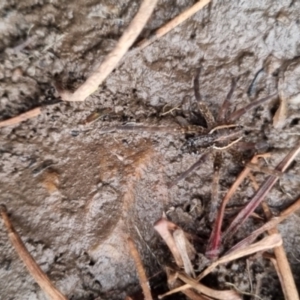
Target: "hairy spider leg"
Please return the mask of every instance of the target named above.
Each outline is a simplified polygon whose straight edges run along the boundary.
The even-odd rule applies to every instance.
[[[173,181],[169,184],[169,186],[170,188],[177,184],[180,181],[184,179],[194,171],[204,162],[205,162],[208,157],[210,153],[207,150],[205,153],[201,155],[201,156],[197,161],[196,163],[195,163],[188,169],[179,176]]]
[[[217,215],[218,205],[219,207],[218,199],[220,172],[221,167],[222,163],[222,154],[220,151],[216,151],[213,168],[213,176],[211,194],[211,198],[209,216],[209,221],[212,223],[215,219]]]
[[[230,103],[233,93],[236,88],[237,83],[239,79],[239,77],[237,78],[232,78],[231,88],[230,89],[221,107],[218,115],[217,120],[218,123],[222,123],[226,121],[226,115],[229,109]]]
[[[242,108],[237,110],[230,115],[227,120],[229,123],[232,122],[236,121],[238,119],[243,115],[249,111],[253,109],[267,101],[271,99],[278,94],[276,93],[275,93],[271,95],[255,101],[247,105]]]
[[[207,105],[202,100],[202,98],[200,92],[199,77],[200,79],[201,68],[198,68],[194,80],[194,90],[195,96],[197,103],[198,109],[200,113],[204,118],[207,124],[207,128],[210,129],[215,125],[215,121],[214,117],[210,111]]]

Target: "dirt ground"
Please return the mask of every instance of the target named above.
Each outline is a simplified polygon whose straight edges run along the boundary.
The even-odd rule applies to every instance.
[[[120,299],[139,290],[139,285],[133,261],[129,254],[126,238],[130,234],[138,246],[149,276],[160,283],[163,277],[162,266],[169,255],[163,243],[153,229],[153,225],[166,211],[170,218],[187,230],[207,240],[212,227],[206,215],[210,204],[213,163],[212,157],[186,179],[168,189],[168,184],[197,161],[202,150],[190,151],[185,148],[185,135],[143,131],[102,133],[101,128],[133,122],[151,125],[177,126],[176,116],[186,116],[190,101],[194,101],[193,80],[197,69],[201,64],[200,87],[201,95],[215,117],[230,88],[232,77],[241,77],[233,94],[231,110],[240,108],[261,97],[277,92],[278,76],[284,76],[283,92],[288,102],[288,113],[282,128],[274,128],[272,119],[279,103],[276,97],[240,118],[238,123],[246,129],[246,141],[257,143],[264,141],[272,155],[268,162],[273,168],[299,140],[300,46],[300,1],[290,0],[238,1],[216,0],[165,36],[143,50],[126,56],[120,65],[85,103],[57,103],[54,84],[73,90],[87,77],[113,47],[138,9],[140,1],[90,0],[67,1],[47,0],[0,1],[0,99],[1,121],[38,106],[43,105],[42,115],[17,125],[0,129],[0,202],[6,205],[15,226],[30,252],[55,284],[70,299]],[[0,224],[0,299],[47,299],[25,268],[9,242],[5,228]],[[283,299],[278,277],[271,264],[259,258],[251,258],[249,270],[243,262],[230,264],[218,270],[219,282],[229,281],[245,292],[250,292],[250,277],[262,299]],[[299,156],[267,197],[267,201],[275,214],[299,198],[300,161]],[[300,213],[294,215],[279,226],[298,289],[300,288]],[[160,0],[141,37],[145,37],[194,3],[190,0]],[[219,201],[243,167],[238,159],[225,152],[219,188]],[[245,182],[230,203],[232,207],[246,203],[254,192],[249,182]],[[257,224],[252,220],[242,227],[237,236],[242,238]],[[255,173],[258,182],[262,182],[266,175]],[[191,211],[190,206],[196,203],[198,209]],[[163,113],[175,107],[173,113]]]

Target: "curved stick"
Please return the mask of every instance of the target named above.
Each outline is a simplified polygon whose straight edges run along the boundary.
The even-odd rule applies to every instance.
[[[41,288],[51,299],[56,300],[68,300],[53,284],[48,277],[42,270],[38,264],[35,261],[31,255],[28,251],[12,224],[8,216],[6,208],[2,203],[0,206],[0,213],[8,233],[9,238],[13,246],[21,259],[27,268],[29,272]]]
[[[35,108],[19,115],[3,121],[0,121],[0,128],[2,127],[14,125],[26,120],[37,116],[41,114],[41,107],[36,107],[38,108]]]
[[[111,53],[107,56],[103,62],[77,90],[73,94],[67,91],[58,91],[63,101],[83,101],[89,96],[96,91],[98,87],[107,77],[114,69],[136,39],[140,33],[150,17],[155,7],[157,0],[144,0],[142,3],[138,12],[131,22],[129,26],[125,31],[115,47]]]
[[[200,10],[209,3],[210,3],[211,0],[201,0],[197,2],[192,6],[166,24],[161,27],[157,30],[154,33],[150,38],[142,40],[142,41],[138,43],[137,48],[138,49],[144,49],[158,39],[163,36],[189,18]]]

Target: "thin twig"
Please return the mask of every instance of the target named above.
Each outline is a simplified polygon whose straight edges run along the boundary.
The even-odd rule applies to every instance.
[[[67,298],[58,290],[56,288],[45,273],[44,273],[28,251],[25,246],[18,234],[14,228],[8,216],[7,211],[5,205],[0,205],[0,213],[3,220],[8,233],[9,238],[13,246],[21,259],[27,268],[29,272],[44,292],[53,300],[67,300]]]
[[[33,109],[19,115],[3,121],[0,121],[0,127],[11,126],[17,124],[21,122],[37,116],[41,114],[41,107],[38,107]]]
[[[142,288],[145,299],[146,300],[152,300],[152,297],[150,289],[149,284],[143,264],[141,258],[135,245],[132,239],[129,237],[127,240],[132,258],[134,259],[134,261],[138,275],[141,287]]]
[[[151,15],[156,5],[157,0],[144,0],[141,5],[138,12],[131,22],[129,26],[125,31],[115,47],[109,55],[107,56],[103,62],[77,90],[73,94],[67,91],[58,91],[63,101],[83,101],[89,96],[96,91],[98,87],[107,77],[111,73],[134,42],[144,27]]]
[[[209,3],[212,0],[201,0],[188,9],[160,28],[154,32],[154,33],[150,38],[142,40],[143,41],[139,42],[136,49],[140,50],[145,48],[161,37],[163,36],[190,17],[196,13]]]

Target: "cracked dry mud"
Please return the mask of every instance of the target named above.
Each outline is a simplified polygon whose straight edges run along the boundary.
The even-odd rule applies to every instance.
[[[0,129],[0,196],[10,212],[12,221],[32,255],[55,284],[70,299],[122,299],[139,288],[136,272],[126,244],[127,235],[131,234],[137,244],[150,277],[161,271],[161,265],[169,256],[163,244],[154,232],[153,225],[171,206],[170,217],[188,231],[207,237],[212,229],[205,215],[209,203],[213,168],[210,159],[184,181],[169,189],[167,184],[197,160],[200,154],[184,151],[185,136],[159,133],[133,132],[100,133],[101,128],[127,122],[173,126],[177,122],[172,114],[161,116],[163,109],[178,107],[174,114],[179,115],[188,110],[189,100],[194,98],[192,82],[197,68],[202,64],[203,70],[200,77],[200,90],[203,98],[215,116],[230,87],[231,78],[241,76],[231,102],[233,108],[240,108],[254,100],[277,91],[278,71],[287,61],[291,62],[284,73],[285,81],[283,88],[288,101],[288,114],[282,129],[274,129],[272,119],[278,105],[278,99],[274,99],[243,116],[239,122],[247,131],[247,140],[255,142],[266,141],[272,154],[269,164],[274,167],[299,139],[299,123],[300,61],[296,59],[300,54],[300,2],[292,0],[284,1],[215,1],[167,35],[138,53],[128,55],[97,91],[85,103],[58,103],[48,106],[54,99],[54,82],[73,90],[111,50],[139,7],[140,1],[58,1],[36,0],[12,1],[0,0],[0,98],[1,120],[14,116],[40,105],[44,105],[41,115],[17,125]],[[9,242],[5,229],[1,223],[0,230],[0,299],[47,299],[28,273]],[[275,214],[299,197],[300,168],[299,157],[268,196],[268,202]],[[279,226],[298,289],[300,280],[300,221],[298,212]],[[255,284],[261,280],[260,298],[265,299],[283,299],[279,281],[272,266],[258,258],[251,266],[250,273]],[[164,0],[159,2],[152,17],[143,32],[143,37],[195,3],[188,0]],[[230,281],[246,292],[250,290],[249,275],[243,262],[236,262],[218,270],[218,282]],[[219,201],[243,167],[228,154],[223,164],[219,189]],[[245,204],[254,191],[246,181],[231,201],[232,206]],[[255,221],[250,221],[238,232],[238,237],[243,237],[253,229]],[[257,173],[256,178],[260,183],[265,175]],[[194,202],[199,204],[196,210],[189,211]],[[92,122],[94,112],[101,116]]]

